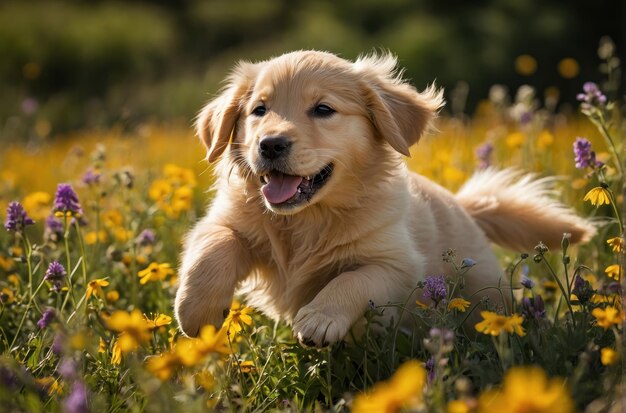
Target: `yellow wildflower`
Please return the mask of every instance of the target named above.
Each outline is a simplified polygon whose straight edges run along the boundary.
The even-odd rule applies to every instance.
[[[103,293],[102,287],[105,287],[109,285],[109,281],[105,279],[96,279],[89,282],[86,291],[86,299],[88,300],[92,295],[102,297]]]
[[[160,263],[152,262],[145,270],[139,271],[138,276],[141,277],[140,284],[145,284],[149,281],[158,281],[163,280],[169,275],[173,275],[174,272],[169,263]]]
[[[121,333],[118,338],[118,342],[122,352],[126,353],[135,350],[140,344],[149,340],[151,326],[144,318],[140,311],[136,309],[129,313],[123,310],[116,311],[105,321],[108,329]]]
[[[98,242],[103,243],[107,241],[107,235],[105,231],[102,230],[97,232],[93,231],[86,233],[84,238],[85,242],[85,244],[89,245],[93,245],[97,243]]]
[[[117,241],[123,243],[128,241],[132,236],[132,231],[126,229],[122,227],[116,227],[111,229],[114,236]]]
[[[122,357],[122,350],[118,340],[116,340],[113,345],[112,350],[111,364],[118,365],[121,363]]]
[[[490,311],[481,311],[481,315],[483,320],[475,325],[475,329],[479,332],[494,336],[499,336],[502,332],[513,333],[521,336],[525,336],[525,332],[521,325],[524,318],[517,314],[513,314],[510,318]]]
[[[599,186],[601,187],[596,187],[590,190],[585,196],[583,200],[588,201],[593,205],[598,207],[602,205],[607,204],[607,205],[611,204],[611,198],[610,193],[605,187]]]
[[[605,269],[605,271],[606,275],[611,278],[616,279],[614,280],[618,281],[621,279],[622,269],[620,265],[618,264],[614,264],[609,266]]]
[[[113,303],[119,300],[120,295],[118,291],[116,290],[111,290],[113,291],[108,291],[106,294],[106,299],[109,303]]]
[[[99,340],[98,353],[104,353],[106,350],[106,344],[102,337],[100,337]]]
[[[146,361],[146,369],[152,373],[155,376],[161,380],[164,381],[170,378],[173,374],[176,368],[180,367],[180,361],[176,354],[168,352],[155,356],[149,357]]]
[[[247,360],[249,361],[241,361],[238,363],[240,371],[243,373],[251,373],[254,369],[255,371],[255,366],[253,361]]]
[[[624,250],[625,242],[623,238],[619,237],[615,237],[607,240],[607,244],[612,248],[612,252],[616,253],[620,253]]]
[[[14,261],[13,259],[9,257],[5,257],[1,255],[0,256],[0,268],[7,272],[11,271],[13,269],[14,265]]]
[[[46,390],[49,396],[57,395],[61,395],[63,392],[63,385],[58,380],[51,376],[35,379],[36,383]]]
[[[215,383],[215,379],[213,375],[206,370],[204,370],[194,375],[195,382],[197,386],[201,386],[203,388],[207,391],[213,391]]]
[[[10,304],[14,302],[15,301],[15,297],[14,293],[11,289],[4,287],[0,292],[0,303],[3,304]]]
[[[167,181],[163,179],[156,179],[151,185],[148,192],[150,199],[157,202],[162,201],[166,198],[173,192],[173,188],[171,184]]]
[[[243,329],[243,325],[241,324],[252,325],[252,319],[249,314],[253,311],[250,307],[246,307],[242,308],[239,302],[233,301],[229,313],[224,322],[224,326],[228,329],[228,334],[233,335],[237,333]]]
[[[419,300],[416,300],[415,303],[419,308],[428,309],[429,307],[429,305]]]
[[[551,146],[554,142],[554,135],[548,131],[547,130],[543,130],[539,135],[537,138],[537,145],[538,149],[543,150],[544,150]]]
[[[516,132],[509,134],[506,138],[506,143],[508,147],[512,149],[521,147],[524,142],[525,138],[524,134],[520,132]]]
[[[452,299],[451,299],[448,305],[448,310],[457,310],[461,312],[465,312],[466,310],[471,304],[470,302],[462,298],[454,298]]]
[[[614,350],[610,348],[606,347],[601,349],[601,363],[604,365],[611,365],[615,364],[619,361],[620,357],[620,354]]]
[[[502,388],[498,390],[490,390],[481,394],[478,401],[480,413],[500,413],[504,412],[517,413],[527,412],[540,413],[570,413],[574,411],[574,404],[570,395],[562,380],[557,378],[549,379],[545,373],[540,367],[533,366],[527,367],[513,367],[505,375]]]
[[[151,329],[156,329],[163,326],[171,324],[172,320],[173,319],[169,316],[164,314],[156,314],[153,319],[148,319],[148,318],[144,316],[146,320],[149,324]]]
[[[469,401],[463,400],[453,400],[447,403],[447,413],[469,413],[473,411],[473,408],[476,402],[472,399],[473,403]]]
[[[597,320],[597,325],[606,329],[610,328],[613,325],[620,325],[622,321],[623,316],[620,310],[611,306],[609,306],[604,309],[598,308],[593,309],[592,314]]]
[[[20,280],[17,274],[12,274],[7,277],[7,280],[16,287],[18,287],[20,283]]]
[[[166,164],[163,169],[163,173],[167,180],[172,183],[178,186],[184,186],[195,187],[197,184],[196,180],[195,175],[191,169],[183,168],[178,166],[174,164]]]
[[[417,360],[411,360],[401,365],[390,380],[376,384],[371,391],[365,394],[360,394],[355,397],[352,413],[377,412],[396,412],[405,406],[416,406],[420,404],[422,400],[422,392],[426,383],[426,372],[423,366]]]
[[[116,210],[111,210],[103,212],[101,217],[103,223],[105,227],[110,228],[114,228],[118,227],[122,225],[124,221],[124,217],[119,210],[115,209]]]
[[[190,209],[192,205],[193,196],[193,192],[191,188],[186,186],[175,189],[171,202],[171,209],[175,215],[176,214]]]
[[[51,195],[45,192],[34,192],[24,197],[22,204],[24,208],[27,212],[29,216],[35,220],[42,220],[46,218],[50,212],[51,201],[52,199]]]

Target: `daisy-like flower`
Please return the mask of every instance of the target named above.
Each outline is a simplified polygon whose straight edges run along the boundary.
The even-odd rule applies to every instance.
[[[249,314],[253,311],[251,307],[244,307],[242,308],[240,303],[234,300],[230,309],[229,313],[224,322],[224,325],[227,329],[230,336],[236,334],[242,330],[244,324],[251,326],[252,324],[252,319]]]
[[[246,361],[241,361],[237,364],[239,364],[239,368],[242,373],[250,373],[254,370],[256,369],[256,368],[253,361],[248,360]]]
[[[605,204],[607,205],[611,204],[611,195],[607,188],[605,184],[594,188],[589,191],[585,196],[583,200],[588,201],[593,205],[598,207]]]
[[[623,315],[620,310],[616,308],[608,305],[605,309],[597,308],[593,309],[592,314],[596,319],[597,325],[605,329],[609,329],[612,325],[620,325],[623,319]]]
[[[34,224],[34,222],[27,214],[22,205],[18,202],[10,202],[7,208],[7,213],[5,221],[4,226],[7,231],[17,232],[21,232],[26,226]]]
[[[607,245],[608,243],[614,253],[621,253],[624,249],[626,244],[623,237],[615,237],[607,240]]]
[[[103,292],[102,287],[105,287],[109,285],[109,281],[105,279],[96,279],[89,282],[86,291],[86,299],[88,300],[92,295],[95,296],[103,297]]]
[[[148,357],[146,361],[146,369],[156,377],[162,381],[166,381],[174,374],[175,370],[181,366],[181,361],[176,353],[166,352],[156,356]]]
[[[611,365],[615,364],[619,361],[620,357],[620,354],[611,348],[606,347],[601,349],[601,363],[604,365]]]
[[[70,184],[58,184],[53,209],[57,217],[69,216],[80,217],[83,212],[78,199],[77,195]]]
[[[156,314],[153,319],[150,319],[144,315],[144,317],[149,324],[151,328],[152,329],[156,329],[163,326],[171,324],[173,318],[169,316],[164,314]]]
[[[379,412],[396,412],[405,407],[419,406],[422,402],[422,395],[427,379],[427,372],[420,362],[414,360],[410,360],[399,367],[391,379],[385,382],[377,383],[369,393],[356,395],[352,409],[352,413]]]
[[[495,336],[499,336],[502,332],[506,332],[510,334],[514,333],[520,336],[524,336],[526,334],[522,326],[524,318],[516,313],[509,317],[488,311],[481,311],[481,315],[483,320],[475,325],[475,329],[479,332],[489,335]]]
[[[480,413],[524,412],[545,413],[570,413],[574,411],[574,403],[563,381],[557,378],[549,379],[543,370],[536,366],[518,366],[510,369],[505,375],[502,388],[487,391],[481,394],[478,401]]]
[[[140,284],[145,284],[150,281],[160,281],[165,279],[169,275],[173,275],[174,271],[169,263],[160,263],[152,262],[145,270],[139,271],[138,275],[141,279]]]
[[[606,275],[611,278],[616,279],[614,280],[619,281],[621,278],[622,270],[621,265],[617,264],[613,264],[613,265],[608,266],[605,270]]]
[[[127,353],[134,350],[140,345],[150,339],[151,325],[145,319],[139,310],[135,309],[130,313],[123,311],[115,311],[106,321],[107,328],[120,333],[118,341],[120,348],[123,353]]]
[[[450,300],[448,304],[448,310],[457,310],[461,312],[465,312],[466,310],[471,304],[470,302],[462,298],[455,298]]]

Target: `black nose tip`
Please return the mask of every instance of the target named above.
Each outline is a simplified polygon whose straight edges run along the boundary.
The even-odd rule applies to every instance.
[[[286,137],[279,136],[277,137],[263,137],[259,143],[259,151],[262,157],[271,160],[276,159],[286,154],[293,143]]]

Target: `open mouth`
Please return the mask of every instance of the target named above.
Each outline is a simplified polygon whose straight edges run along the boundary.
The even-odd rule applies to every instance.
[[[288,206],[294,206],[306,201],[310,201],[315,194],[322,188],[329,179],[332,174],[334,168],[333,164],[328,164],[315,175],[305,176],[295,176],[286,174],[275,169],[260,177],[262,185],[261,190],[267,202],[273,206],[279,207]]]

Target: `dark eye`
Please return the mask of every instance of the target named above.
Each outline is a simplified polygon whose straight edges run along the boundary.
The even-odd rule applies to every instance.
[[[318,104],[313,110],[313,115],[317,117],[328,117],[335,113],[335,110],[329,106],[325,104]]]
[[[255,116],[261,117],[265,115],[266,111],[266,107],[264,105],[261,105],[257,106],[253,109],[251,114]]]

